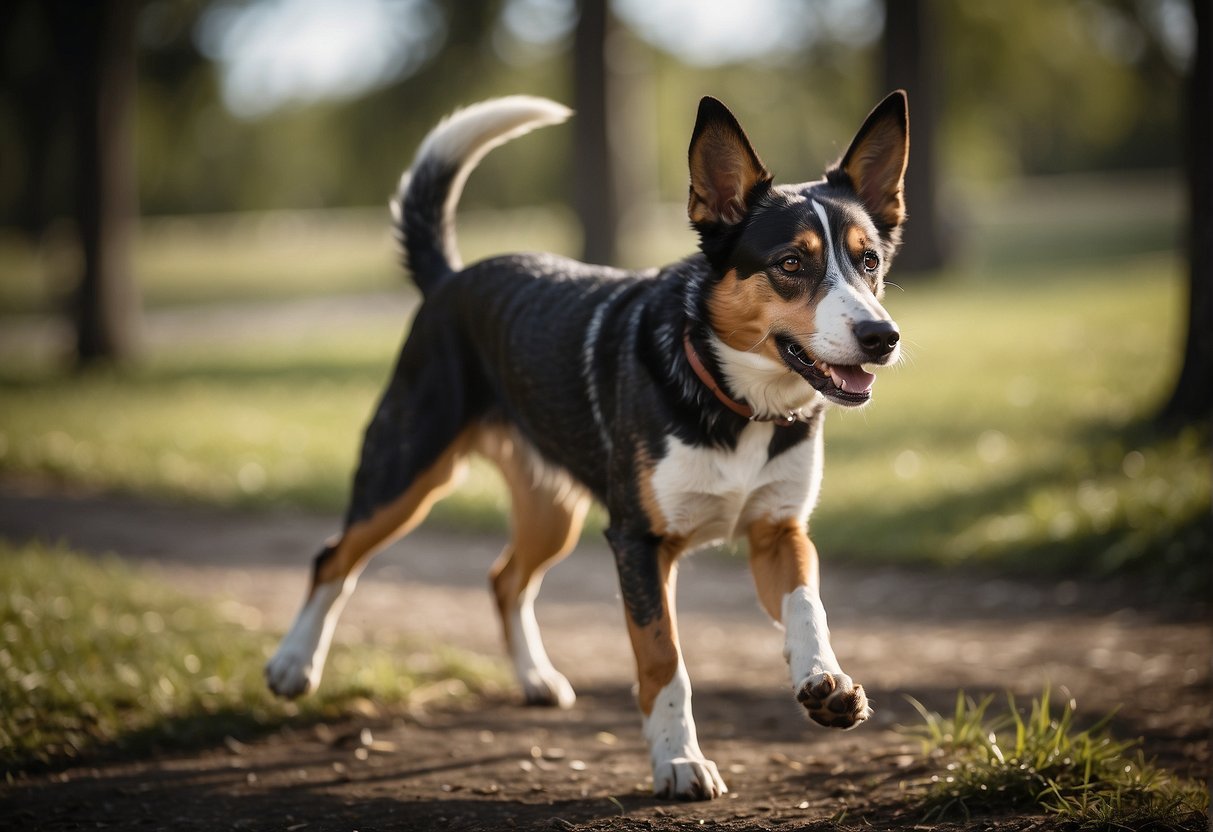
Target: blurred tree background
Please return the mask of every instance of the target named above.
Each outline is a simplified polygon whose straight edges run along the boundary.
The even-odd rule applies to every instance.
[[[619,238],[658,201],[679,202],[686,188],[681,147],[698,97],[708,91],[730,102],[774,171],[809,176],[832,158],[867,108],[891,87],[910,89],[915,143],[908,177],[911,218],[899,273],[937,271],[965,244],[964,199],[978,189],[1014,178],[1060,173],[1173,170],[1183,162],[1183,81],[1195,63],[1195,16],[1204,0],[1026,0],[1012,4],[930,0],[768,0],[747,6],[630,0],[365,0],[344,4],[315,0],[104,0],[80,10],[71,0],[19,0],[5,6],[0,128],[0,222],[39,242],[56,217],[71,216],[83,264],[72,291],[80,359],[125,355],[136,348],[138,293],[127,251],[125,213],[149,216],[376,205],[427,127],[455,104],[520,90],[572,102],[583,113],[572,131],[548,131],[524,156],[510,153],[477,175],[466,203],[470,207],[567,202],[578,212],[585,260],[620,262]]]
[[[93,425],[46,427],[76,401],[121,403],[154,387],[145,376],[111,382],[60,380],[65,337],[36,350],[24,336],[67,307],[77,309],[75,351],[131,352],[140,307],[161,312],[189,305],[377,292],[407,295],[386,251],[386,200],[424,132],[453,107],[497,95],[526,92],[570,103],[580,114],[571,126],[541,131],[491,154],[467,185],[460,231],[469,258],[522,245],[637,267],[688,254],[694,243],[685,222],[687,140],[700,96],[716,95],[735,111],[767,165],[782,181],[816,178],[841,152],[867,112],[894,85],[908,88],[911,112],[910,225],[895,280],[913,290],[892,300],[922,314],[922,369],[938,361],[936,378],[965,379],[972,391],[939,390],[903,402],[924,424],[917,450],[874,407],[864,429],[841,418],[835,445],[918,486],[901,510],[886,505],[887,543],[873,542],[876,557],[891,557],[910,533],[923,560],[1048,540],[1059,546],[1088,531],[1111,565],[1162,552],[1208,553],[1207,429],[1160,448],[1130,429],[1164,408],[1176,424],[1207,419],[1210,405],[1210,92],[1208,0],[755,0],[97,0],[9,0],[0,10],[0,301],[0,392],[29,425],[0,424],[0,470],[34,471],[116,487],[235,501],[267,499],[327,506],[340,502],[361,410],[347,406],[354,429],[299,412],[302,392],[282,393],[258,419],[316,420],[314,435],[328,431],[323,472],[297,453],[273,462],[252,444],[205,475],[166,410],[164,448],[149,419],[109,463]],[[245,381],[352,384],[356,401],[375,392],[391,347],[362,340],[357,336],[326,347],[254,353],[233,336],[231,363],[173,376],[181,384],[214,383],[209,401],[249,402]],[[107,311],[88,288],[93,238],[114,240],[119,254],[98,265],[121,285]],[[88,346],[88,313],[116,316],[117,341]],[[968,357],[957,353],[954,340],[973,328],[1007,336]],[[159,359],[177,355],[177,319],[162,319]],[[1065,411],[1052,439],[1031,446],[1047,415]],[[845,486],[828,490],[823,512],[844,511]],[[1134,318],[1134,288],[1153,312]],[[975,441],[954,442],[970,415]],[[1181,362],[1184,396],[1169,396]],[[50,365],[36,383],[11,380]],[[916,533],[904,520],[916,512],[926,519]],[[967,510],[956,497],[981,494]],[[1158,487],[1178,465],[1185,475]],[[147,470],[130,461],[147,451]],[[1038,422],[1018,422],[1025,407]]]
[[[578,6],[571,0],[360,0],[346,4],[308,0],[146,0],[136,8],[138,195],[143,215],[379,205],[424,131],[453,106],[500,94],[526,92],[572,102]],[[1182,161],[1180,86],[1193,58],[1194,28],[1187,0],[1026,0],[1012,4],[925,0],[893,8],[926,7],[938,148],[940,185],[945,193],[1015,177],[1062,172],[1176,168]],[[681,201],[685,192],[684,147],[699,95],[713,93],[733,107],[771,167],[787,176],[811,176],[834,156],[870,107],[900,75],[880,70],[885,11],[879,0],[769,0],[751,5],[615,0],[604,49],[611,120],[650,125],[642,131],[616,130],[615,153],[636,155],[641,197]],[[49,112],[65,99],[50,3],[16,0],[3,11],[3,94],[0,98],[0,224],[37,232],[54,216],[70,213],[73,172],[64,114]],[[567,200],[571,132],[550,131],[531,140],[539,146],[477,176],[470,204],[503,205]]]

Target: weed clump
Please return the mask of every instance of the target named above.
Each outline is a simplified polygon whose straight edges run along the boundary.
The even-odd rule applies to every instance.
[[[949,718],[930,711],[913,698],[908,699],[923,718],[923,724],[904,729],[922,742],[924,754],[943,762],[943,771],[918,784],[926,822],[962,816],[1036,810],[1051,815],[1075,829],[1147,829],[1163,831],[1204,828],[1210,798],[1204,789],[1147,761],[1138,746],[1141,740],[1126,741],[1114,739],[1106,729],[1112,713],[1082,731],[1075,724],[1076,703],[1069,699],[1054,709],[1048,688],[1032,702],[1026,717],[1008,693],[1008,712],[989,717],[992,695],[977,702],[959,691],[954,712]]]

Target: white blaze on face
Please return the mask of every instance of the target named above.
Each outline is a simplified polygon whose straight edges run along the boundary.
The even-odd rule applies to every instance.
[[[892,319],[867,287],[855,285],[858,277],[850,263],[839,255],[831,236],[828,218],[824,207],[814,200],[813,206],[822,224],[825,240],[827,263],[825,281],[826,293],[818,303],[815,316],[817,326],[814,334],[809,340],[808,347],[813,356],[831,364],[856,365],[864,363],[867,358],[855,338],[853,328],[855,324],[867,321],[887,321]],[[889,362],[896,359],[896,351]]]

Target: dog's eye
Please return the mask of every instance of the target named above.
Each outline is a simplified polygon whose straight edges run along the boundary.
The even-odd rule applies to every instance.
[[[866,271],[871,272],[876,271],[880,264],[879,256],[874,252],[870,250],[864,252],[862,260],[863,266]]]
[[[783,272],[789,274],[793,274],[799,272],[801,269],[801,262],[799,257],[793,256],[787,256],[780,263],[780,267]]]

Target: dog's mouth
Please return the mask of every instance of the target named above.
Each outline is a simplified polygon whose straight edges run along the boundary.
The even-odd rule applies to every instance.
[[[856,406],[868,402],[872,395],[871,389],[875,379],[874,375],[866,371],[859,365],[833,365],[812,357],[803,347],[790,338],[777,337],[780,356],[789,368],[804,378],[813,388],[832,401],[847,406]]]

